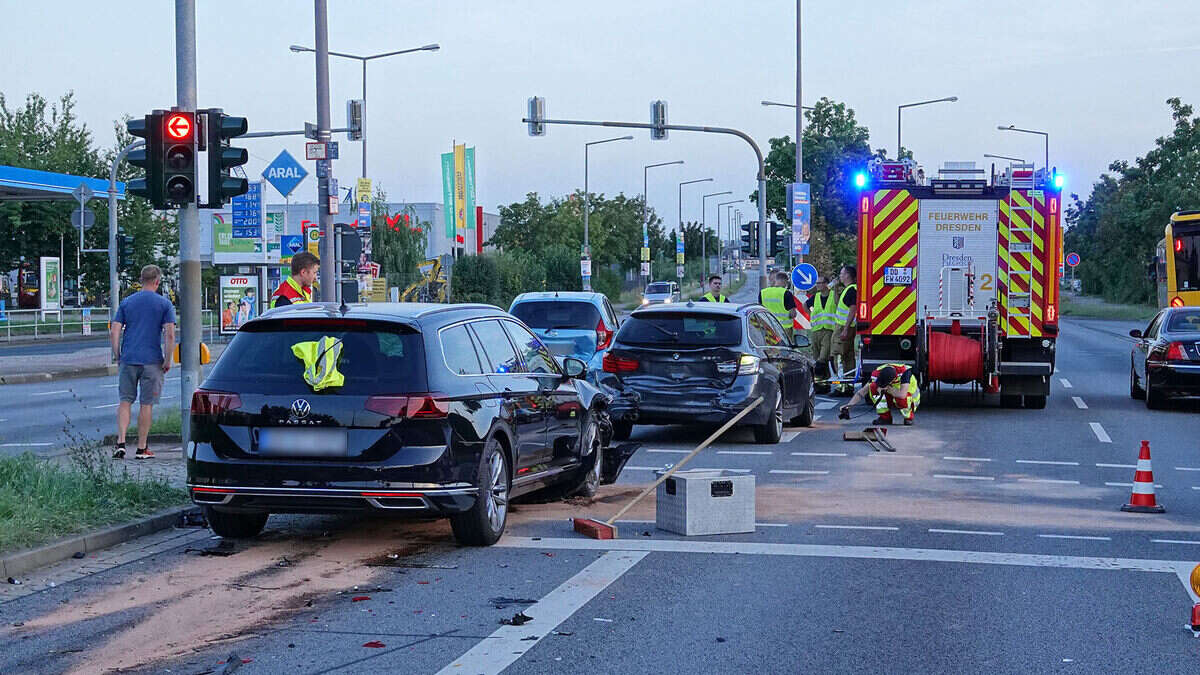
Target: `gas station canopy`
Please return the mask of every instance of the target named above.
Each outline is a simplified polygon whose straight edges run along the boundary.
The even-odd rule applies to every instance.
[[[0,201],[41,201],[74,200],[73,192],[81,185],[87,185],[94,194],[94,198],[106,199],[109,195],[109,182],[104,179],[85,177],[7,166],[0,166]],[[125,197],[125,184],[117,181],[115,197],[122,201]]]

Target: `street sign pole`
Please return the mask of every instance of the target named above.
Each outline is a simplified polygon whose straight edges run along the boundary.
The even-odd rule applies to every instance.
[[[181,366],[180,387],[181,434],[185,456],[190,445],[190,405],[192,396],[201,379],[200,348],[202,325],[201,307],[202,303],[201,272],[198,207],[194,196],[177,212],[180,231],[180,274],[179,291],[180,313],[180,337],[179,342]],[[196,85],[195,6],[194,0],[175,0],[177,106],[181,112],[195,112],[197,100]],[[172,354],[164,354],[165,358],[172,359]]]
[[[328,187],[331,170],[330,159],[318,160],[318,220],[321,238],[319,245],[321,292],[321,301],[334,302],[337,294],[336,283],[337,270],[333,247],[333,214],[330,207],[336,208],[336,197],[330,201]],[[329,83],[328,10],[327,0],[314,0],[315,31],[317,134],[319,143],[328,144],[331,139],[331,121]]]

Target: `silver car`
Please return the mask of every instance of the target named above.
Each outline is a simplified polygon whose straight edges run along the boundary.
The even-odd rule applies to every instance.
[[[645,289],[643,295],[642,305],[665,304],[676,303],[680,302],[680,292],[678,284],[675,282],[662,281],[664,282],[651,282]]]

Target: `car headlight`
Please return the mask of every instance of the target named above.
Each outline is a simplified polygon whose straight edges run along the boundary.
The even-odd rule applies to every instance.
[[[641,304],[644,305],[649,304],[649,299],[644,297]]]
[[[669,297],[664,299],[664,304],[668,304],[672,303],[672,298]]]

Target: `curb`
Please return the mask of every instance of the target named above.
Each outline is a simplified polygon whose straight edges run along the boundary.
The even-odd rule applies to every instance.
[[[23,384],[37,382],[43,382],[67,379],[114,375],[118,373],[118,366],[114,364],[109,365],[51,372],[41,372],[7,375],[0,376],[0,385]]]
[[[147,440],[148,444],[182,444],[182,436],[170,434],[150,434]],[[101,445],[115,445],[117,437],[114,433],[105,436],[101,441]],[[134,441],[136,441],[136,434],[134,434]]]
[[[92,553],[155,532],[172,527],[179,519],[181,513],[192,508],[192,504],[171,508],[137,520],[70,537],[36,548],[18,552],[0,557],[0,577],[15,577],[29,571],[73,557],[77,553]]]

